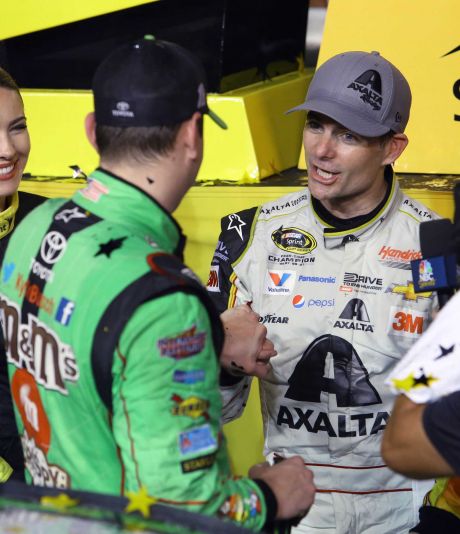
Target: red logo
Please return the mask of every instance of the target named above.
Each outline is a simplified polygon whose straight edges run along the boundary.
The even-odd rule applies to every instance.
[[[393,329],[397,331],[402,331],[414,334],[414,333],[421,334],[423,331],[423,326],[424,320],[423,316],[414,316],[410,313],[406,313],[401,311],[395,314],[394,319],[397,321],[392,323]]]
[[[11,385],[11,389],[14,401],[19,412],[23,423],[28,435],[33,438],[38,447],[42,449],[46,454],[49,450],[51,434],[51,430],[49,422],[42,403],[37,385],[33,377],[24,369],[19,369],[14,373]]]

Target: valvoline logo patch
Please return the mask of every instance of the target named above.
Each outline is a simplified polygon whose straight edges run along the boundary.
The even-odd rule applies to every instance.
[[[265,294],[270,294],[276,295],[283,294],[290,294],[292,291],[296,281],[296,271],[278,270],[267,270]]]

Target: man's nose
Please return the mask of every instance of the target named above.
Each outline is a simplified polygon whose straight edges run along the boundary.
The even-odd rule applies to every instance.
[[[335,141],[331,135],[325,134],[318,136],[318,137],[314,147],[314,153],[317,158],[330,158],[334,156],[335,150]]]

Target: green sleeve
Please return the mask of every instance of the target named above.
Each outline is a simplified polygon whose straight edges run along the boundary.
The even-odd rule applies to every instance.
[[[178,292],[148,302],[139,307],[124,329],[114,356],[113,371],[113,430],[124,468],[124,491],[137,491],[144,485],[149,494],[166,504],[176,505],[195,512],[226,517],[254,530],[262,529],[266,517],[266,503],[258,483],[246,478],[231,478],[225,442],[220,423],[221,403],[218,387],[218,361],[212,341],[210,322],[206,311],[196,296]]]

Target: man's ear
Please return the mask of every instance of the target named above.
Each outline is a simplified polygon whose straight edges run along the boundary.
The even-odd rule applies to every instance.
[[[187,154],[191,160],[195,161],[202,158],[203,147],[202,130],[202,124],[203,118],[201,113],[195,112],[191,118],[182,124],[179,132],[178,139],[182,142]]]
[[[99,152],[96,140],[96,123],[95,116],[94,112],[90,112],[85,119],[85,130],[87,138],[94,149],[99,153]]]
[[[386,142],[385,147],[385,155],[383,163],[385,165],[389,164],[393,164],[399,157],[402,153],[406,147],[408,143],[408,139],[406,135],[402,133],[396,133]]]

